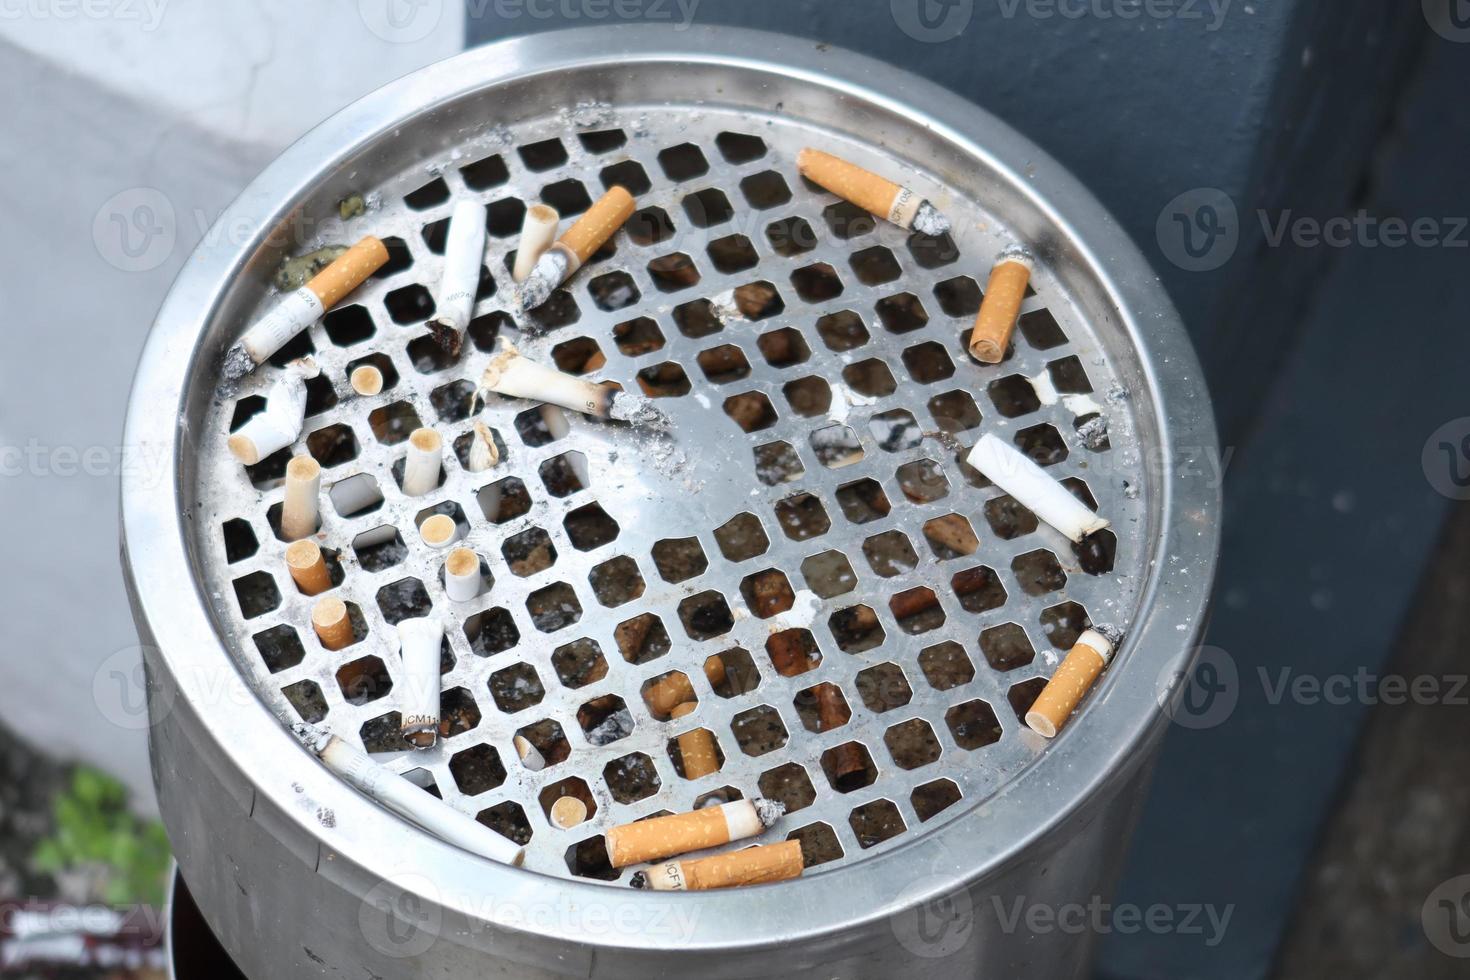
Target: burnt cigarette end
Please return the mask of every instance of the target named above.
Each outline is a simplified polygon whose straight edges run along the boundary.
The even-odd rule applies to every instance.
[[[226,352],[223,363],[222,372],[225,382],[231,384],[238,382],[251,372],[256,365],[242,344],[236,344]]]
[[[517,290],[517,301],[521,308],[528,311],[537,308],[545,303],[555,289],[566,277],[569,265],[567,256],[556,248],[552,248],[541,256],[530,274]]]
[[[753,801],[758,818],[764,827],[769,828],[779,821],[786,811],[785,805],[781,801],[759,798]]]
[[[919,206],[912,224],[912,229],[930,237],[935,237],[948,233],[951,229],[951,223],[933,204],[924,199]]]
[[[434,319],[429,324],[429,332],[435,343],[448,353],[453,358],[459,358],[462,348],[462,335],[456,331],[454,325],[443,319]]]
[[[648,886],[648,878],[646,872],[640,871],[634,873],[630,878],[629,884],[633,889],[645,890]]]
[[[1116,626],[1103,624],[1104,625],[1094,624],[1091,628],[1104,637],[1115,650],[1121,643],[1124,635],[1122,630]]]

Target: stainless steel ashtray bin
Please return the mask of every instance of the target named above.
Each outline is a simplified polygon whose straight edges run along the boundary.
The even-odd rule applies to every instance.
[[[1217,451],[1207,394],[1177,316],[1141,255],[1075,179],[1005,125],[931,84],[872,60],[783,37],[727,29],[676,32],[631,26],[519,38],[467,53],[385,87],[335,116],[280,156],[218,222],[241,233],[208,237],[173,287],[143,354],[128,416],[128,442],[172,463],[172,479],[157,487],[124,478],[125,562],[150,674],[154,776],[179,865],[205,918],[247,976],[888,976],[919,963],[934,976],[1079,976],[1088,962],[1089,937],[1018,932],[991,900],[1058,907],[1108,893],[1164,721],[1157,694],[1197,644],[1214,569],[1219,497],[1186,463]],[[284,456],[244,469],[224,451],[225,435],[253,411],[277,367],[264,366],[233,392],[219,389],[221,354],[277,295],[270,282],[282,259],[366,234],[388,241],[392,261],[292,346],[320,364],[300,442],[323,466],[322,543],[341,572],[337,592],[355,611],[358,642],[333,653],[318,643],[275,534]],[[719,893],[636,892],[601,853],[601,832],[618,823],[737,796],[781,798],[790,811],[774,833],[801,839],[809,869],[794,882]],[[487,862],[430,837],[339,782],[282,725],[301,718],[322,724],[528,849],[524,870]],[[573,215],[613,183],[636,193],[635,218],[546,305],[529,317],[514,310],[508,266],[525,203],[544,200]],[[499,336],[546,362],[643,389],[671,420],[666,436],[493,396],[476,404],[474,385]],[[798,176],[795,154],[813,144],[902,177],[953,218],[953,235],[932,239],[874,221]],[[964,452],[987,431],[1018,445],[1113,522],[1077,548],[963,464]],[[486,205],[490,240],[467,350],[456,363],[427,338],[449,210],[466,197]],[[427,611],[445,620],[443,739],[412,756],[395,743],[396,619]],[[1018,720],[1076,635],[1093,620],[1127,629],[1118,656],[1066,731],[1045,743]],[[1039,260],[1011,357],[992,367],[970,359],[964,342],[993,256],[1013,241],[1029,244]],[[473,604],[446,601],[438,556],[412,533],[428,513],[452,515],[483,560],[487,587]],[[398,485],[407,432],[423,423],[445,436],[444,482],[431,496],[406,498]],[[673,670],[686,674],[698,704],[682,719],[654,714],[642,694]],[[722,757],[717,773],[686,779],[678,737],[708,731]],[[497,434],[501,463],[472,474],[461,453],[476,418]],[[798,630],[807,665],[799,673],[772,666],[771,635]],[[588,801],[589,821],[566,831],[548,821],[548,804],[567,793]],[[391,379],[381,395],[354,396],[346,375],[369,360]],[[511,745],[523,733],[548,755],[546,769],[527,770]],[[1081,439],[1078,424],[1105,417],[1107,437]],[[842,723],[814,717],[819,700],[843,706]],[[714,654],[728,668],[722,680],[699,669]]]

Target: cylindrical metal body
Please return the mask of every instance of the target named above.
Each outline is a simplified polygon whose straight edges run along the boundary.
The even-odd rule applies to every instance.
[[[363,99],[292,146],[220,219],[258,230],[251,242],[207,237],[165,303],[139,366],[126,442],[171,465],[171,480],[124,472],[124,562],[147,654],[155,783],[180,868],[204,917],[247,976],[512,977],[867,977],[1084,976],[1094,936],[1071,929],[1032,933],[1025,912],[1105,901],[1121,861],[1164,722],[1158,695],[1187,665],[1202,630],[1218,540],[1218,492],[1196,460],[1217,452],[1207,394],[1178,319],[1143,258],[1070,174],[993,117],[906,72],[804,41],[738,31],[622,26],[511,40],[435,65]],[[409,255],[345,300],[371,311],[377,337],[342,351],[318,324],[309,333],[339,403],[307,418],[302,437],[340,425],[355,433],[352,459],[327,455],[325,484],[369,473],[386,499],[368,514],[323,513],[323,544],[338,550],[364,637],[337,652],[315,643],[308,598],[283,581],[267,514],[283,491],[266,466],[244,471],[223,449],[234,402],[217,394],[220,356],[271,301],[266,284],[283,253],[370,233]],[[409,334],[386,319],[405,287],[439,280],[425,228],[469,196],[491,207],[486,262],[500,289],[474,311],[507,310],[513,291],[506,263],[520,214],[496,203],[546,194],[574,221],[578,194],[595,201],[603,182],[632,183],[643,210],[563,286],[570,297],[508,328],[526,355],[561,366],[580,337],[605,359],[592,375],[650,395],[668,424],[661,434],[495,396],[470,417],[441,394],[453,380],[476,381],[495,347],[472,329],[455,367],[405,355]],[[514,807],[528,837],[524,870],[477,858],[430,836],[337,780],[283,726],[299,716],[372,751],[402,694],[343,680],[398,669],[387,638],[416,603],[449,623],[443,735],[435,747],[384,763],[432,778],[444,801],[493,825]],[[579,857],[610,827],[660,811],[683,812],[716,795],[770,796],[799,770],[812,789],[761,842],[814,841],[803,878],[754,888],[692,893],[631,890],[627,873]],[[1032,526],[960,460],[983,432],[1002,434],[1095,504],[1112,526],[1077,549],[1051,528]],[[800,181],[793,160],[814,144],[914,189],[955,223],[948,243],[881,226]],[[1116,656],[1067,728],[1049,743],[1026,730],[1019,717],[1087,621],[1126,628]],[[1026,242],[1037,266],[1010,360],[982,366],[964,353],[979,287],[998,249]],[[478,474],[445,452],[443,486],[410,498],[394,482],[408,430],[429,424],[454,447],[478,419],[505,437],[505,458]],[[413,534],[418,513],[452,501],[470,516],[466,545],[489,562],[483,595],[450,604],[441,581],[443,559]],[[395,359],[405,424],[344,395],[349,363],[372,348]],[[641,692],[669,670],[686,673],[694,704],[672,719],[649,712]],[[694,780],[681,771],[679,738],[709,731],[719,770]],[[574,781],[592,804],[587,822],[560,830],[543,811]],[[330,224],[342,197],[371,191],[382,207],[344,228]],[[272,630],[294,630],[306,650],[298,659],[262,656]],[[630,793],[612,766],[637,757],[656,775]],[[222,525],[252,527],[259,549],[226,553]],[[1101,414],[1108,438],[1084,447],[1074,425]],[[547,762],[532,772],[513,748],[524,731]],[[397,527],[402,553],[383,558],[383,529]],[[321,230],[309,243],[272,233],[301,226]],[[274,370],[261,367],[238,394],[251,397]],[[858,758],[836,781],[823,760]],[[715,654],[726,668],[718,681],[700,667]],[[767,643],[783,634],[779,671]]]

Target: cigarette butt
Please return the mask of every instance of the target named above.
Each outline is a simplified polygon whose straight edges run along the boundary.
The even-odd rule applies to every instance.
[[[400,732],[405,741],[415,748],[430,748],[437,742],[441,711],[441,684],[440,677],[441,649],[444,634],[443,625],[436,620],[423,617],[403,619],[397,625],[403,674],[402,684]]]
[[[521,762],[525,768],[531,771],[540,771],[546,767],[546,761],[543,754],[524,736],[516,735],[513,739],[513,745]]]
[[[567,273],[568,276],[587,261],[631,216],[636,208],[633,196],[623,186],[613,186],[559,238],[558,246],[575,257]]]
[[[797,166],[803,176],[864,210],[904,228],[914,228],[925,234],[938,235],[950,230],[948,221],[916,192],[833,155],[811,148],[805,148],[798,155]]]
[[[313,607],[311,617],[313,627],[325,649],[334,651],[342,649],[356,641],[347,606],[339,597],[328,596],[319,600]]]
[[[584,823],[588,816],[588,808],[582,800],[573,796],[565,796],[556,800],[550,808],[550,817],[552,824],[561,829],[570,829]]]
[[[296,366],[304,362],[293,362],[292,368],[272,386],[267,396],[266,408],[252,417],[238,430],[229,436],[227,445],[232,454],[244,465],[255,465],[261,460],[290,445],[299,437],[304,422],[307,397],[306,383],[307,368]]]
[[[1109,522],[1092,511],[1034,462],[1012,446],[987,432],[965,458],[969,464],[1028,509],[1040,519],[1078,544],[1088,535],[1108,526]]]
[[[473,424],[472,440],[468,456],[468,469],[472,472],[482,472],[495,466],[500,460],[500,454],[492,432],[486,424],[477,420]]]
[[[430,331],[436,342],[454,357],[459,356],[463,336],[472,316],[475,299],[478,292],[486,239],[487,212],[484,206],[474,200],[460,200],[452,211],[447,231],[440,288],[436,301],[436,315],[430,326]]]
[[[441,472],[442,460],[442,437],[432,428],[418,428],[411,433],[402,482],[403,492],[409,496],[421,496],[437,489]]]
[[[738,800],[718,806],[634,822],[612,828],[605,835],[606,848],[611,866],[617,868],[689,853],[756,836],[774,824],[785,811],[779,802],[758,800]]]
[[[388,262],[389,254],[383,242],[374,236],[366,236],[340,256],[306,284],[305,288],[311,291],[317,298],[324,310],[328,310],[356,288],[370,276]]]
[[[481,585],[480,562],[478,554],[467,548],[460,547],[450,552],[445,561],[445,578],[446,594],[452,602],[468,602],[478,597]]]
[[[718,771],[721,767],[713,735],[706,729],[700,728],[677,736],[677,741],[683,765],[685,779],[694,780]],[[670,713],[670,718],[679,719],[695,710],[697,703],[690,701],[675,707]]]
[[[355,393],[365,397],[377,395],[383,390],[385,380],[383,374],[377,367],[370,365],[360,365],[351,372],[349,379],[350,384]]]
[[[512,272],[514,281],[518,283],[523,282],[530,274],[536,263],[555,240],[560,218],[558,211],[547,204],[534,204],[526,211],[516,253],[516,258]]]
[[[1098,631],[1089,629],[1081,635],[1057,669],[1026,715],[1026,723],[1034,731],[1046,738],[1053,738],[1063,728],[1082,699],[1091,688],[1112,657],[1113,645]]]
[[[633,886],[659,890],[692,891],[744,886],[788,880],[799,877],[805,868],[799,841],[791,840],[777,844],[757,846],[702,859],[668,862],[650,868],[634,877]]]
[[[655,715],[671,716],[675,709],[684,703],[694,701],[696,696],[688,677],[681,672],[676,671],[666,676],[646,690],[643,695],[646,703]],[[717,654],[708,658],[704,665],[704,672],[712,687],[716,687],[724,681],[726,674],[723,662]]]
[[[459,538],[459,527],[453,518],[445,514],[435,514],[425,520],[419,528],[421,538],[426,545],[437,550],[449,547]]]
[[[969,342],[969,351],[977,360],[987,363],[1000,363],[1004,358],[1012,337],[1033,268],[1032,260],[1025,252],[1017,250],[1005,253],[999,258],[991,273]]]
[[[288,546],[285,553],[285,561],[292,579],[303,594],[313,596],[329,590],[332,586],[330,573],[320,548],[315,542],[309,539],[303,539],[295,542]]]
[[[602,419],[608,418],[619,389],[609,382],[593,382],[558,371],[525,357],[512,345],[504,343],[502,348],[489,363],[482,374],[481,386],[502,395],[543,402]]]
[[[281,520],[281,529],[287,540],[293,541],[313,535],[318,528],[320,520],[319,505],[321,474],[320,464],[309,455],[293,457],[287,466],[285,476],[285,491]]]

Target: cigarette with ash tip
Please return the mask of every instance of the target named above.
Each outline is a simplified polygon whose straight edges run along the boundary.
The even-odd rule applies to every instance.
[[[512,274],[515,283],[522,283],[530,276],[536,264],[555,240],[560,218],[558,211],[547,204],[535,204],[528,208],[525,214]]]
[[[916,192],[833,155],[808,147],[798,154],[797,165],[801,174],[818,185],[868,212],[906,229],[911,229],[930,236],[937,236],[950,231],[950,222],[930,202],[920,197]]]
[[[768,883],[792,879],[800,876],[805,868],[799,841],[792,840],[777,844],[757,846],[702,859],[666,862],[634,874],[629,881],[633,888],[678,891],[706,890]]]
[[[297,738],[331,770],[358,790],[401,816],[448,843],[485,858],[518,867],[524,861],[524,849],[402,777],[377,764],[364,753],[340,738],[308,724],[298,722],[291,727]]]
[[[1092,687],[1106,666],[1110,663],[1121,634],[1111,627],[1099,626],[1082,633],[1025,716],[1026,725],[1045,738],[1053,738],[1067,722],[1078,705]]]
[[[1014,248],[1001,254],[991,272],[968,344],[969,352],[979,361],[992,364],[1001,362],[1004,358],[1012,337],[1033,269],[1033,259],[1024,249]]]
[[[781,802],[762,799],[743,799],[721,805],[678,814],[642,820],[612,828],[605,834],[606,848],[611,866],[618,868],[694,852],[759,835],[776,823],[786,811]]]
[[[271,388],[267,396],[267,408],[252,417],[237,431],[229,436],[227,444],[232,454],[244,465],[252,465],[295,442],[299,436],[304,423],[307,398],[306,380],[319,375],[319,369],[312,359],[304,358],[293,362]]]
[[[601,419],[611,418],[615,402],[622,390],[610,382],[596,382],[564,373],[527,358],[507,342],[502,342],[502,348],[491,360],[482,374],[481,387],[505,396],[520,398],[552,404]]]
[[[414,748],[423,749],[432,747],[437,741],[441,712],[441,684],[440,677],[441,649],[444,633],[443,624],[431,618],[418,617],[399,621],[397,627],[406,691],[402,698],[400,731],[405,741]]]
[[[522,309],[529,310],[537,308],[549,298],[553,290],[578,270],[632,215],[635,208],[633,196],[622,186],[613,186],[542,255],[518,290],[518,300]]]
[[[1019,451],[995,436],[986,433],[967,456],[967,462],[1046,523],[1062,533],[1074,542],[1079,543],[1088,535],[1109,526],[1109,522],[1092,511],[1034,462]]]
[[[451,214],[447,232],[440,288],[436,303],[437,315],[429,325],[431,334],[439,345],[453,356],[459,356],[464,333],[470,321],[479,284],[486,241],[487,212],[483,204],[470,200],[462,200],[456,204]]]
[[[294,337],[317,320],[388,261],[389,254],[383,241],[368,235],[349,249],[304,285],[290,294],[245,333],[237,344],[230,348],[225,357],[224,372],[227,381],[236,381],[272,356]]]

